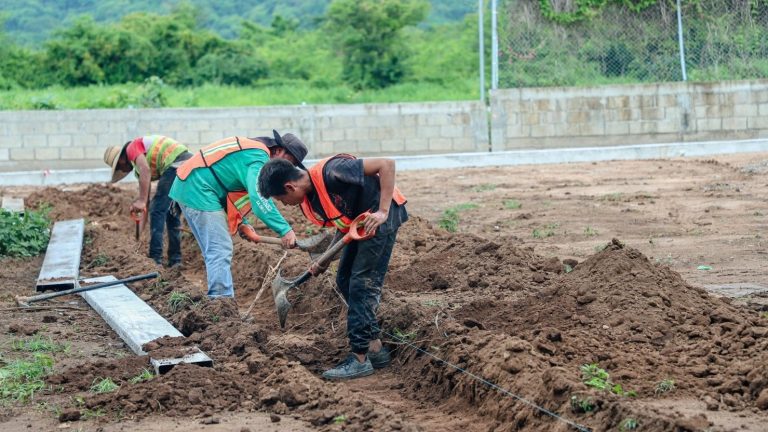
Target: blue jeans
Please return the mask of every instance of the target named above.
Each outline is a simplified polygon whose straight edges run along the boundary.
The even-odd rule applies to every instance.
[[[369,240],[352,242],[345,247],[339,264],[336,281],[341,292],[348,304],[347,331],[352,353],[365,354],[368,350],[369,342],[379,338],[380,329],[376,315],[380,304],[383,283],[397,234],[397,227],[388,232],[379,232]]]
[[[180,230],[180,217],[171,211],[171,200],[168,195],[171,186],[176,176],[176,168],[168,167],[159,180],[154,197],[151,201],[149,210],[150,230],[149,257],[159,264],[163,263],[163,240],[164,230],[167,225],[168,232],[168,265],[174,265],[181,262],[181,248],[180,243],[181,239]]]
[[[231,263],[233,252],[233,243],[229,232],[226,214],[223,210],[215,211],[201,211],[179,204],[188,224],[200,247],[206,267],[208,290],[207,296],[211,298],[222,297],[234,297],[234,291],[231,270]]]

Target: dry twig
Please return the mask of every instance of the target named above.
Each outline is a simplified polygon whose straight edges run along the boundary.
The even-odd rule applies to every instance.
[[[254,299],[245,313],[240,319],[244,321],[250,314],[250,313],[266,288],[270,283],[270,282],[275,276],[282,262],[287,256],[287,250],[274,267],[270,267],[263,279],[262,284]]]

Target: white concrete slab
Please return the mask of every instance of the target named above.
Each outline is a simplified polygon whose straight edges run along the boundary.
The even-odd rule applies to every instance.
[[[45,256],[36,285],[36,291],[44,291],[49,289],[62,290],[75,288],[79,277],[79,269],[84,230],[84,219],[74,219],[72,220],[59,221],[54,224]]]
[[[184,337],[181,333],[126,286],[121,284],[79,293],[88,303],[110,326],[125,342],[136,355],[148,355],[142,349],[143,345],[163,336],[178,337]],[[174,365],[182,362],[199,364],[203,366],[212,366],[212,360],[204,353],[198,349],[196,353],[191,354],[179,359],[150,359],[158,374],[167,371]],[[117,280],[112,275],[84,280],[85,282],[96,283]]]
[[[8,196],[2,196],[2,204],[0,204],[0,208],[10,212],[16,212],[23,213],[25,209],[24,202],[23,198],[10,197]]]

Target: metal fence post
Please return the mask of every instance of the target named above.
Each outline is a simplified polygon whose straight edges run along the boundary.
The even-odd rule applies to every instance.
[[[682,23],[681,12],[681,4],[680,0],[677,0],[677,13],[678,35],[679,51],[680,57],[680,61],[682,76],[682,81],[687,81],[685,57],[684,44]]]
[[[484,0],[478,0],[478,23],[479,61],[479,77],[480,97],[480,101],[484,103],[485,101],[485,91],[484,52],[484,25],[483,14]]]

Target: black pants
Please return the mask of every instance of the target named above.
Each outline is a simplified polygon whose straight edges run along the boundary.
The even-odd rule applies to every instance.
[[[380,304],[383,283],[397,234],[397,228],[385,233],[379,232],[371,239],[353,242],[345,247],[340,261],[336,279],[338,287],[348,304],[347,331],[352,353],[364,354],[368,351],[369,341],[379,338],[380,330],[376,314]]]
[[[163,238],[164,230],[167,226],[168,232],[168,264],[173,265],[181,262],[181,253],[180,216],[171,211],[171,200],[168,194],[171,187],[176,176],[176,168],[170,166],[162,175],[158,182],[155,194],[150,204],[149,214],[150,218],[150,232],[149,257],[159,264],[163,264]]]

